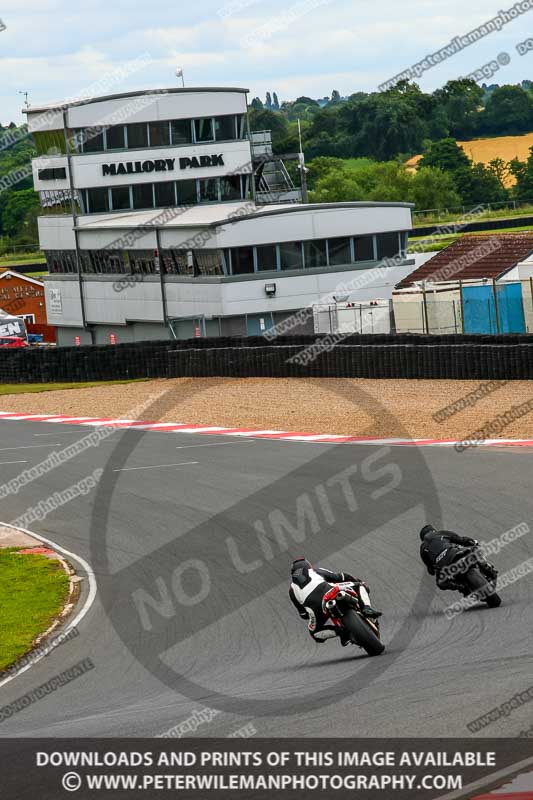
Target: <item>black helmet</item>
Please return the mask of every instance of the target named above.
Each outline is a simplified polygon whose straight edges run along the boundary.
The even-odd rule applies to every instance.
[[[304,557],[297,557],[293,562],[291,568],[291,574],[294,574],[295,572],[300,570],[311,569],[312,567],[311,563]]]
[[[436,532],[436,530],[433,525],[429,524],[423,527],[420,532],[420,539],[423,541],[428,534]]]

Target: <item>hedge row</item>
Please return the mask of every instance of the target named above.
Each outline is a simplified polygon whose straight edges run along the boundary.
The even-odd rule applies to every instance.
[[[0,352],[0,381],[15,383],[55,382],[191,376],[352,377],[389,378],[526,379],[533,378],[533,336],[382,336],[360,336],[354,335],[333,346],[324,337],[306,336],[278,339],[269,345],[264,338],[192,340],[176,342],[167,340],[115,345],[41,349],[7,349]]]

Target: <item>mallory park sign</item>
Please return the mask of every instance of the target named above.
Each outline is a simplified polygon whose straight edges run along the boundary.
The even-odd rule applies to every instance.
[[[105,176],[125,175],[129,174],[171,171],[175,169],[175,158],[160,159],[102,164],[102,174]],[[199,157],[193,156],[179,158],[179,169],[190,169],[220,166],[224,166],[223,154],[214,154],[212,155],[203,155]]]

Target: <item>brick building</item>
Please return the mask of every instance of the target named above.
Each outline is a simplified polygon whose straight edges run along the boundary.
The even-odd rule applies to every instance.
[[[29,333],[42,333],[45,341],[51,342],[55,341],[55,327],[48,325],[43,282],[12,270],[8,269],[0,272],[0,309],[9,314],[23,318],[26,324]]]

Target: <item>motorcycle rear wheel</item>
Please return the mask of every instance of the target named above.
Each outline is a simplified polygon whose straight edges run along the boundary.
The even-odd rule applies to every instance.
[[[343,616],[343,622],[344,626],[349,633],[353,642],[357,645],[365,650],[369,656],[376,656],[381,654],[385,650],[385,646],[373,632],[370,627],[353,609],[349,609]]]
[[[476,566],[475,568],[470,569],[466,577],[469,587],[473,589],[473,593],[476,594],[480,591],[479,600],[486,603],[488,607],[493,608],[499,607],[503,601],[494,589],[488,592],[487,587],[492,588],[492,585]]]

